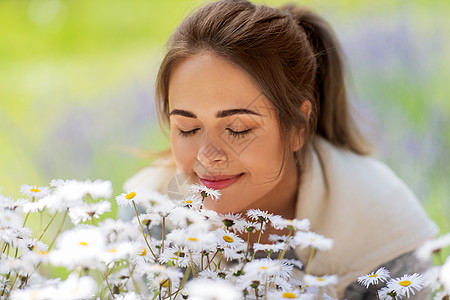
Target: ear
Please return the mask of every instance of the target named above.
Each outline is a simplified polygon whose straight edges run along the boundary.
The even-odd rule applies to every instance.
[[[293,147],[293,151],[295,152],[300,150],[303,146],[305,138],[305,134],[306,130],[305,126],[302,126],[298,131],[294,130],[292,138]],[[311,103],[309,100],[305,100],[300,107],[301,114],[302,113],[305,117],[305,118],[308,123],[310,118],[311,112]]]

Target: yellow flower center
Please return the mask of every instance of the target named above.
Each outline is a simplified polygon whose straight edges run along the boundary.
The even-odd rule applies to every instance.
[[[83,246],[87,246],[88,244],[85,242],[80,242],[79,244]]]
[[[232,243],[234,240],[232,237],[225,235],[223,236],[223,240],[229,243]]]
[[[117,252],[117,249],[111,249],[107,252],[113,253]]]
[[[186,200],[185,203],[190,204],[194,203],[193,202],[192,200]]]
[[[142,250],[137,254],[140,256],[145,256],[147,253],[146,249],[143,247],[141,247]]]
[[[160,283],[162,287],[163,287],[167,288],[169,283],[169,279],[164,279],[166,280],[161,281],[161,283]]]
[[[269,268],[265,266],[261,266],[260,269],[261,269],[265,270]]]
[[[40,192],[40,190],[36,188],[33,188],[29,190],[32,192],[37,192],[35,193]]]
[[[128,200],[129,200],[133,199],[136,195],[136,193],[134,192],[132,192],[128,194],[124,197]]]
[[[407,280],[399,282],[400,285],[404,287],[406,287],[410,285],[411,285],[411,281]]]
[[[198,239],[194,237],[188,237],[188,240],[191,241],[198,241]]]
[[[377,274],[374,274],[367,277],[372,278],[379,276]]]
[[[288,292],[284,292],[282,295],[283,298],[298,298],[296,297],[298,296],[293,293]]]
[[[317,280],[318,281],[322,282],[326,280],[322,279],[324,278],[318,277]]]

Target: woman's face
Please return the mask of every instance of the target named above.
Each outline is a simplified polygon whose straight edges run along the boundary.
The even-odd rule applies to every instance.
[[[284,200],[292,189],[296,189],[297,180],[295,166],[286,160],[286,166],[278,177],[283,158],[283,148],[276,111],[270,101],[265,97],[249,75],[219,57],[209,53],[202,53],[189,58],[178,64],[171,73],[169,88],[169,105],[172,151],[177,167],[195,182],[221,191],[222,195],[218,201],[206,200],[205,207],[221,213],[234,212],[243,212],[250,208],[257,208],[274,211]]]

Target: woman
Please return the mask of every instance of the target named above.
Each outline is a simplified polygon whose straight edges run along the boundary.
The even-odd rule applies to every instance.
[[[171,145],[171,156],[159,160],[152,166],[143,170],[125,184],[126,189],[138,186],[156,188],[163,192],[173,192],[174,179],[179,180],[182,173],[188,183],[196,182],[221,191],[222,195],[218,201],[206,200],[205,207],[221,213],[246,211],[251,208],[258,208],[288,218],[309,218],[312,230],[335,240],[332,250],[317,254],[310,273],[317,275],[336,274],[340,277],[334,294],[351,299],[372,299],[374,294],[354,282],[357,278],[383,265],[393,272],[392,276],[424,271],[428,265],[416,261],[412,253],[414,249],[437,233],[437,227],[431,222],[410,190],[383,164],[367,156],[369,151],[351,118],[344,83],[344,71],[340,46],[330,26],[320,17],[305,9],[287,5],[279,9],[254,5],[246,1],[219,1],[204,6],[183,21],[169,40],[167,53],[161,65],[157,80],[157,100],[161,123],[170,125]],[[307,253],[296,249],[296,257],[305,262]]]

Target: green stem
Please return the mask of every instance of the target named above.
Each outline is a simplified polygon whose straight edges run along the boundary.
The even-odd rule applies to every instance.
[[[261,226],[260,231],[257,242],[258,243],[260,242],[262,234],[264,221],[261,221]],[[253,261],[254,257],[255,257],[256,251],[253,251],[253,253],[252,257],[250,261]]]
[[[165,217],[162,217],[162,243],[161,252],[164,253],[164,249],[165,235]]]
[[[63,219],[59,228],[54,238],[48,248],[48,250],[49,252],[55,242],[58,236],[62,230],[62,228],[64,224],[67,214],[69,209],[67,208],[63,216]]]
[[[311,247],[309,258],[306,270],[306,274],[310,274],[312,262],[316,249],[313,247]]]
[[[114,299],[114,297],[115,299],[114,294],[108,281],[106,274],[104,274],[102,273],[104,277],[106,283],[112,298],[110,299]]]
[[[285,254],[287,251],[289,244],[289,239],[291,238],[293,231],[293,229],[289,229],[289,233],[286,240],[285,244],[286,244],[284,249],[283,250],[278,256],[278,260],[279,260],[283,259]]]
[[[178,293],[183,289],[184,285],[188,279],[189,277],[190,271],[190,267],[187,267],[185,271],[185,273],[178,289],[176,292],[176,294],[174,298],[175,299],[177,299]]]
[[[247,258],[250,246],[250,233],[252,232],[248,231],[247,244],[246,252],[245,254],[243,267],[244,267],[247,261]],[[242,272],[242,269],[241,270]]]
[[[217,254],[218,253],[219,253],[218,249],[215,254],[213,256],[211,260],[210,260],[205,268],[205,269],[209,267],[211,263],[211,261],[212,263],[214,259]]]
[[[58,213],[59,212],[55,212],[55,213],[43,231],[40,235],[39,234],[38,240],[42,240],[41,239],[48,229],[52,223]]]
[[[223,251],[221,251],[221,254],[219,258],[218,264],[216,265],[215,272],[216,272],[219,267],[220,269],[220,263],[223,256]]]
[[[194,265],[192,257],[192,254],[190,250],[189,253],[189,257],[192,270],[194,278],[195,277],[197,277],[197,275]]]
[[[134,201],[132,201],[137,218],[139,224],[141,229],[142,234],[147,245],[149,249],[156,261],[158,261],[157,257],[156,256],[152,250],[151,247],[148,242],[146,238],[146,236],[144,232],[142,224],[139,217],[139,214]]]
[[[380,300],[378,292],[378,290],[377,286],[374,282],[374,286],[376,291],[377,300]]]

